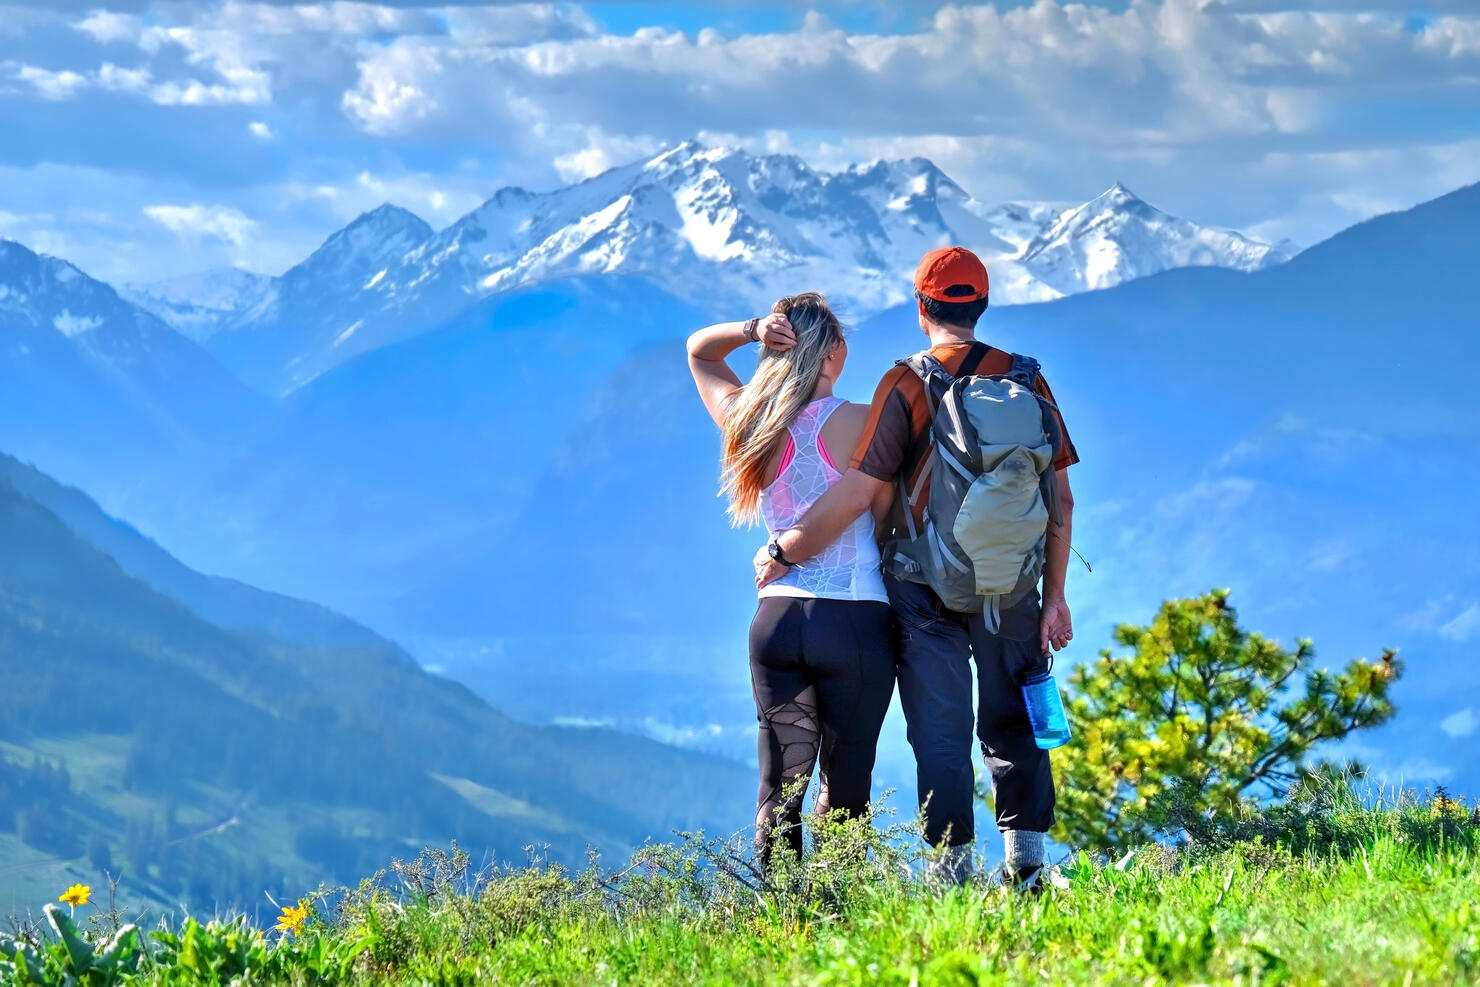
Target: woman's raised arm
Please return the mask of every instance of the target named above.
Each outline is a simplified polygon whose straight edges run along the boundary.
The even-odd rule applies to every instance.
[[[750,322],[733,322],[717,324],[693,333],[687,341],[688,362],[697,388],[707,410],[717,424],[722,424],[727,403],[744,385],[725,361],[731,352],[751,342],[761,341],[767,348],[784,351],[795,345],[795,336],[786,317],[779,314],[772,314],[758,320],[749,334]]]

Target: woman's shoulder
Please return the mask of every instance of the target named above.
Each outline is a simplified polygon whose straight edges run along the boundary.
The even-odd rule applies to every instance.
[[[855,425],[860,429],[865,424],[871,407],[869,404],[862,404],[844,400],[838,405],[832,414],[832,418],[840,424],[849,425]]]
[[[837,406],[825,424],[824,435],[829,444],[844,447],[850,452],[861,436],[866,426],[870,405],[845,401]]]

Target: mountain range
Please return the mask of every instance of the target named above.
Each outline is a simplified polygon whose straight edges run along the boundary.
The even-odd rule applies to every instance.
[[[362,216],[285,274],[272,280],[241,272],[215,272],[126,289],[126,296],[201,342],[242,378],[267,393],[287,393],[363,352],[418,334],[487,297],[557,279],[585,275],[628,275],[652,280],[673,296],[709,313],[763,311],[779,296],[823,286],[845,313],[859,319],[908,297],[908,274],[923,251],[948,243],[970,244],[992,263],[998,305],[1047,300],[1182,266],[1213,265],[1248,271],[1289,259],[1291,244],[1271,246],[1230,231],[1209,229],[1162,213],[1118,184],[1085,204],[1015,203],[992,207],[974,199],[928,160],[883,161],[834,173],[814,171],[801,158],[687,144],[546,194],[507,187],[444,230],[435,232],[413,214],[389,205]]]

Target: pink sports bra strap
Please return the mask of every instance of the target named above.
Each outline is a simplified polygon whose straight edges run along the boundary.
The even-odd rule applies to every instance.
[[[776,473],[778,477],[784,472],[794,459],[796,451],[796,445],[794,437],[789,434],[787,438],[787,443],[781,460]]]
[[[816,441],[817,448],[819,453],[828,466],[836,472],[842,473],[834,463],[824,441],[821,429],[819,429]]]

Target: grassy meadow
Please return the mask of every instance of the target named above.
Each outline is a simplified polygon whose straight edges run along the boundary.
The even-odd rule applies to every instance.
[[[120,909],[109,915],[108,888],[85,888],[86,905],[51,905],[41,922],[19,917],[0,966],[0,983],[589,984],[1472,984],[1480,981],[1480,811],[1443,797],[1364,803],[1345,789],[1309,795],[1199,831],[1198,840],[1098,858],[1082,853],[1058,862],[1042,895],[1024,895],[984,876],[965,888],[940,888],[919,877],[926,860],[909,848],[909,827],[822,822],[812,829],[813,852],[763,875],[738,843],[693,837],[682,843],[648,846],[619,868],[544,865],[475,873],[461,852],[430,850],[346,889],[324,890],[282,905],[278,926],[263,931],[230,916],[134,927]]]

